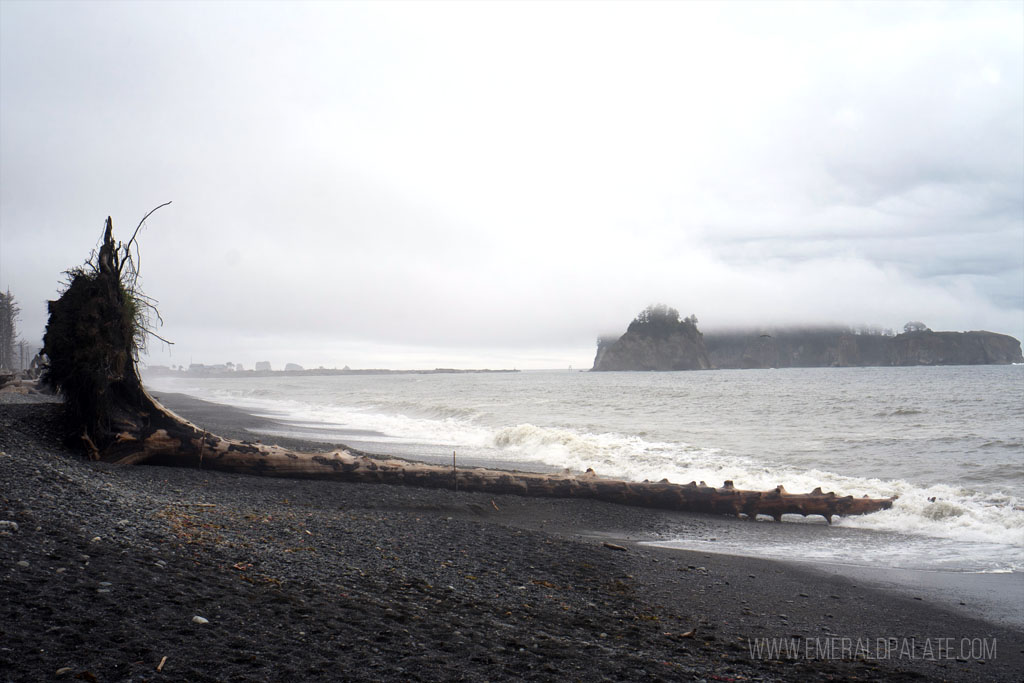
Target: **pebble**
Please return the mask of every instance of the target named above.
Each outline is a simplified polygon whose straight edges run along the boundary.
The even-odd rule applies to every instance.
[[[536,560],[536,564],[545,568],[541,573],[527,573],[526,575],[521,572],[521,565],[524,559],[533,559],[530,555],[514,556],[517,561],[509,566],[510,570],[510,583],[498,583],[496,578],[486,584],[482,580],[480,583],[484,588],[478,588],[477,584],[462,584],[459,591],[465,591],[465,594],[457,596],[456,602],[449,602],[453,605],[454,614],[465,615],[466,614],[475,614],[477,610],[481,610],[484,605],[496,604],[502,607],[509,607],[515,610],[514,603],[524,601],[535,602],[539,601],[540,609],[533,612],[539,612],[542,614],[547,611],[547,602],[544,602],[547,599],[533,593],[555,593],[556,591],[547,591],[540,587],[530,586],[530,596],[524,595],[521,600],[506,600],[504,593],[496,603],[491,603],[487,594],[485,592],[493,587],[497,590],[502,590],[509,584],[515,585],[528,578],[536,576],[538,578],[550,578],[555,583],[561,585],[579,579],[582,583],[578,586],[578,594],[575,597],[575,600],[569,600],[574,608],[573,614],[566,617],[566,619],[571,619],[570,621],[562,621],[560,618],[557,623],[552,624],[555,627],[552,629],[559,637],[562,635],[562,627],[564,625],[567,631],[576,630],[578,633],[585,633],[587,630],[592,634],[603,624],[601,622],[604,621],[605,614],[613,607],[618,606],[621,602],[626,601],[631,597],[628,595],[624,597],[614,595],[605,595],[603,591],[596,590],[600,584],[592,583],[591,579],[605,579],[605,567],[601,565],[587,572],[583,572],[581,576],[576,569],[563,571],[560,569],[557,571],[552,569],[550,575],[546,572],[545,560],[553,558],[561,559],[561,554],[557,552],[543,554]],[[516,619],[506,619],[511,624],[508,636],[503,635],[506,632],[499,629],[490,627],[491,617],[481,616],[479,621],[472,617],[465,617],[468,623],[457,627],[462,632],[462,635],[457,635],[453,632],[452,635],[459,639],[459,643],[452,643],[451,649],[457,653],[459,649],[465,649],[466,659],[466,672],[478,672],[484,668],[483,665],[477,665],[474,669],[469,666],[469,655],[476,653],[476,649],[471,647],[459,645],[466,642],[465,639],[468,633],[474,640],[479,629],[479,635],[486,638],[492,637],[496,633],[503,634],[494,638],[503,644],[515,643],[514,649],[518,650],[524,647],[533,650],[537,647],[536,644],[530,644],[530,638],[528,634],[533,628],[530,614],[515,613]],[[413,559],[409,560],[409,564],[403,564],[396,561],[395,566],[400,576],[419,577],[421,575],[424,577],[424,587],[415,584],[411,588],[405,589],[402,595],[410,596],[410,601],[417,602],[418,601],[426,602],[432,596],[445,597],[450,600],[450,596],[445,596],[443,581],[457,570],[444,571],[441,569],[420,569],[420,561],[418,553],[413,555]],[[39,569],[43,569],[47,565],[63,561],[68,564],[72,572],[76,576],[68,576],[72,584],[80,582],[88,586],[89,574],[96,575],[93,572],[81,571],[73,560],[73,550],[81,548],[88,539],[83,533],[74,534],[73,528],[68,528],[66,532],[62,526],[54,525],[50,517],[46,517],[44,523],[48,528],[54,527],[54,537],[58,541],[71,536],[77,536],[74,538],[74,544],[65,545],[61,549],[59,545],[61,557],[45,559],[45,555],[35,555],[37,559],[45,559],[43,565]],[[406,641],[419,646],[415,648],[418,652],[419,657],[432,657],[433,655],[429,651],[436,642],[433,629],[436,628],[437,623],[440,623],[439,619],[437,622],[428,616],[428,627],[420,628],[414,628],[411,623],[406,625],[412,630],[412,635],[403,637],[403,641],[407,637],[416,641]],[[637,638],[647,632],[647,630],[637,631],[637,636],[630,635],[629,629],[624,630],[621,628],[615,633],[619,634],[625,634],[625,639],[613,638],[606,632],[600,632],[601,645],[610,646],[606,649],[595,643],[594,645],[588,645],[588,647],[596,646],[591,659],[600,660],[606,658],[606,655],[598,654],[598,652],[609,653],[613,651],[609,648],[614,647],[618,649],[623,647],[629,647],[631,643],[635,643]],[[172,538],[170,543],[152,547],[153,555],[149,555],[148,559],[142,552],[134,557],[137,557],[144,562],[147,559],[157,566],[167,566],[165,561],[156,558],[165,553],[176,561],[176,566],[182,566],[190,564],[189,556],[180,551],[174,549],[176,546]],[[367,594],[377,596],[378,594],[368,592],[369,587],[376,587],[381,585],[376,577],[369,579],[365,583],[349,577],[347,575],[349,572],[346,572],[344,590],[353,590],[354,596],[350,602],[354,603],[353,607],[360,607],[366,606],[369,609],[376,611],[385,606],[370,607],[361,603],[362,601],[369,598],[362,597],[362,587],[367,589]],[[679,677],[682,677],[682,672],[689,674],[692,678],[694,673],[700,676],[709,673],[710,666],[705,668],[706,662],[701,653],[705,651],[697,647],[690,647],[689,649],[696,652],[689,661],[692,663],[689,666],[683,667],[680,665],[680,669],[667,669],[665,671],[679,671]],[[162,533],[164,529],[162,519],[158,523],[151,520],[141,520],[142,529],[138,534],[139,536],[138,542],[148,544],[147,542],[153,542],[149,535],[152,532],[153,538],[158,538],[162,542],[166,535]],[[550,672],[551,675],[556,675],[562,666],[562,662],[566,660],[565,671],[562,672],[571,675],[573,672],[570,664],[576,663],[571,659],[567,660],[554,659],[546,663],[544,658],[532,659],[535,655],[529,655],[530,661],[536,661],[538,665],[544,665],[543,671]],[[572,636],[554,641],[543,640],[540,652],[551,652],[553,654],[569,645],[572,642]],[[352,510],[353,520],[357,513],[366,515],[368,522],[355,521],[350,523],[357,532],[362,529],[361,525],[369,524],[371,521],[369,516],[378,513],[363,513],[355,504],[347,503],[343,509],[343,513],[336,513],[344,518],[344,511]],[[64,676],[61,680],[69,680],[76,671],[81,671],[87,667],[84,662],[78,662],[78,667],[73,669],[69,666],[56,670],[56,677]],[[159,662],[161,654],[170,654],[174,657],[174,654],[169,650],[162,651],[154,647],[152,651],[153,654],[144,656],[136,655],[128,655],[129,658],[124,660],[126,662],[131,662],[133,659],[147,659],[148,661],[154,658]],[[624,665],[618,672],[623,678],[641,678],[640,669],[634,669]],[[388,568],[388,563],[378,563],[375,552],[370,554],[374,556],[369,564],[364,567],[372,574],[376,568],[378,571]],[[445,542],[449,540],[442,536],[443,531],[437,531],[439,543],[435,543],[435,539],[427,537],[424,546],[433,548],[435,545],[441,545],[442,550],[436,552],[443,552]],[[492,567],[496,570],[498,565],[494,564],[494,560],[502,560],[505,556],[499,553],[491,554],[488,552],[486,562],[481,562],[483,566]],[[511,653],[506,653],[500,657],[491,660],[496,672],[501,672],[501,666],[506,664],[505,659],[512,659]],[[190,619],[194,625],[213,625],[207,617],[196,615]],[[586,614],[586,610],[579,610],[578,607],[583,600],[601,598],[597,602],[584,603],[597,614]],[[363,566],[360,557],[354,553],[351,554],[352,560],[347,560],[349,547],[347,545],[338,547],[344,547],[346,553],[343,557],[348,561],[356,562],[357,566]],[[612,563],[608,569],[608,578],[614,577],[614,574],[619,574],[625,567],[616,566],[618,563]],[[127,546],[124,545],[125,540],[121,538],[123,531],[112,533],[112,540],[116,538],[120,549]],[[119,579],[119,582],[114,585],[119,585],[119,596],[125,592],[125,580],[118,574],[110,574]],[[645,629],[671,628],[671,630],[676,631],[675,628],[668,625],[641,624]],[[110,521],[118,519],[115,511],[113,517],[104,519],[105,528],[99,525],[106,533],[110,531]],[[111,597],[111,602],[94,598],[93,601],[98,603],[99,610],[104,608],[104,603],[110,603],[112,606],[115,602],[109,594],[104,597]],[[679,577],[680,583],[698,583],[699,585],[705,585],[703,579],[693,579],[687,582],[684,577]],[[464,567],[479,574],[481,579],[486,577],[483,571],[477,571],[475,564],[470,564]],[[738,673],[750,674],[746,664],[737,665]],[[106,588],[105,587],[111,586],[111,582],[106,581],[93,583],[94,587]],[[651,664],[652,669],[649,674],[653,674],[653,668],[657,664],[659,671],[661,670],[661,662],[652,659]],[[722,627],[724,636],[732,635],[734,631],[730,630],[732,627]],[[660,655],[660,657],[668,657],[669,655],[661,655],[660,650],[652,647],[651,655]],[[708,649],[707,661],[717,652],[714,648]],[[224,673],[216,670],[210,671],[211,677],[218,677]],[[50,662],[59,661],[60,654],[56,652],[49,653],[57,656],[50,659]],[[587,677],[586,674],[589,672],[584,669],[576,674],[581,678]],[[775,628],[787,630],[794,627],[784,625],[776,625]],[[395,599],[395,596],[389,593],[387,597],[379,596],[386,601]],[[53,584],[65,584],[68,580],[62,581],[58,579],[52,579]],[[517,593],[512,596],[518,596],[519,593],[528,589],[528,586],[521,586]],[[395,607],[400,613],[409,609],[408,606],[399,608],[396,603]],[[106,568],[106,564],[103,564],[104,557],[98,556],[98,563]],[[398,678],[397,668],[392,665],[392,675]],[[329,502],[335,498],[325,493],[322,495]],[[148,662],[146,669],[152,671],[154,662]],[[592,671],[601,672],[601,665],[595,665]],[[425,583],[426,579],[432,583],[440,585],[435,588]],[[179,611],[177,618],[180,618],[188,612],[184,610]],[[498,501],[504,509],[506,507],[505,501],[499,498]],[[691,571],[699,569],[696,565],[689,565],[688,567]],[[483,649],[480,653],[483,654],[483,661],[488,661],[486,658],[488,656]],[[505,620],[500,620],[501,623],[494,626],[500,626],[505,629]],[[733,573],[732,571],[728,575],[741,576],[741,571]],[[40,542],[51,542],[49,537],[40,539]],[[30,525],[26,527],[26,532],[32,528],[30,520],[29,522],[22,521]],[[700,567],[700,572],[708,572],[708,567]],[[388,579],[385,584],[389,589],[393,584]],[[761,623],[761,620],[749,619],[750,623]],[[633,611],[626,611],[627,616],[624,618],[629,619]],[[431,611],[439,609],[431,606],[425,608]],[[599,604],[603,599],[606,606],[600,608]],[[390,623],[385,628],[398,628]],[[6,680],[6,676],[0,675],[0,681]],[[340,668],[345,662],[339,662],[339,670],[345,670]],[[131,541],[134,538],[135,532],[127,540]],[[750,580],[754,580],[755,574],[750,574]],[[835,623],[835,620],[829,615],[829,621]],[[763,620],[766,625],[772,623],[768,620]],[[433,502],[433,498],[426,499],[428,503]],[[580,561],[590,559],[589,557],[582,557]],[[290,610],[290,607],[283,607],[278,609]],[[436,525],[436,517],[430,520]],[[90,559],[88,556],[83,556],[82,560]],[[221,627],[213,627],[211,630],[215,631]],[[690,642],[698,642],[703,636],[698,636],[698,641],[690,641]],[[479,525],[470,525],[475,530]],[[7,562],[13,562],[13,557],[10,557]],[[716,575],[725,572],[718,572],[716,563]],[[316,647],[311,645],[310,648],[314,652]],[[105,542],[97,546],[97,548],[103,547]],[[613,568],[620,570],[612,574]],[[383,648],[387,652],[390,649],[388,646]],[[88,597],[84,595],[83,600],[88,601]],[[0,539],[0,547],[2,547],[3,539]],[[619,626],[616,624],[606,624],[610,626]],[[505,648],[495,649],[502,652]],[[188,492],[192,490],[188,489],[185,495],[190,495]],[[724,666],[729,666],[730,664],[723,662]],[[467,526],[460,521],[460,526]],[[564,595],[571,595],[567,590]],[[557,597],[562,597],[562,593],[557,594]],[[647,656],[648,653],[643,653],[641,656]],[[317,660],[317,665],[320,666],[320,660]],[[460,538],[456,537],[455,541],[460,541]],[[536,637],[540,637],[539,633],[535,633]],[[666,679],[674,676],[666,675]],[[145,473],[147,475],[151,474],[147,470]],[[15,538],[22,538],[24,535],[15,537]],[[59,632],[54,638],[59,638]],[[596,647],[602,647],[599,652]],[[441,665],[431,665],[432,668]],[[102,673],[93,668],[96,673]],[[439,668],[434,671],[444,671]],[[454,545],[454,547],[461,547],[461,545]],[[137,503],[140,506],[144,501]],[[272,487],[275,492],[277,487]],[[315,635],[310,640],[315,640]],[[371,657],[368,662],[373,662]],[[137,476],[143,477],[143,473]],[[160,491],[163,491],[163,487],[160,487]],[[346,601],[345,606],[348,607],[348,603]],[[194,632],[194,635],[202,632]],[[299,636],[304,635],[301,631]],[[590,590],[592,586],[596,589]],[[796,607],[790,609],[801,609]],[[658,642],[665,639],[658,639]],[[141,664],[138,668],[141,671]],[[108,561],[112,561],[109,556]],[[424,597],[420,597],[421,592]],[[17,677],[12,675],[12,679]],[[267,564],[271,563],[268,559]],[[807,604],[802,600],[801,603]],[[50,668],[51,673],[54,669]],[[629,610],[633,608],[626,607]],[[705,670],[701,673],[702,668]],[[59,531],[61,535],[57,535]],[[470,552],[473,548],[469,548]],[[453,557],[456,561],[457,557]],[[522,653],[518,657],[522,657]],[[282,487],[285,484],[282,482]],[[417,490],[412,490],[415,493]],[[5,496],[0,495],[0,498]],[[544,547],[541,550],[546,550]],[[65,586],[60,586],[63,589]],[[816,595],[821,594],[816,592]],[[417,661],[415,658],[412,661]],[[615,556],[621,558],[622,556]],[[43,549],[45,551],[46,546]],[[41,671],[39,673],[45,673]]]
[[[18,562],[17,561],[17,566],[23,568],[28,568],[31,564],[27,561],[23,560]]]
[[[10,531],[13,532],[17,532],[19,528],[18,524],[16,522],[7,520],[0,520],[0,530]]]

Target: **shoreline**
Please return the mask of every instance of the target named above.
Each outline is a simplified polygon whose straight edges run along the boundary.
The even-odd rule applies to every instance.
[[[304,425],[311,436],[295,437],[286,433],[302,432],[302,428],[270,417],[256,415],[238,407],[213,402],[182,393],[150,390],[151,395],[166,408],[185,419],[225,438],[272,443],[298,451],[313,452],[330,451],[342,448],[338,440],[343,439],[346,447],[372,454],[381,454],[404,460],[414,460],[432,464],[451,465],[451,454],[446,448],[443,454],[422,453],[395,455],[386,453],[387,445],[374,440],[373,436],[385,436],[364,430],[346,428],[330,429],[332,441],[323,441],[316,438],[316,427],[312,424]],[[562,468],[535,462],[522,462],[483,457],[460,455],[457,460],[460,467],[478,467],[546,473],[559,472]]]
[[[770,561],[831,576],[844,576],[895,594],[940,605],[954,612],[1000,625],[1024,630],[1024,572],[960,572],[872,566],[815,560],[764,558]],[[236,430],[269,429],[282,424],[272,418],[257,416],[237,407],[212,402],[185,394],[160,392],[166,407],[196,423],[218,425],[239,439],[262,435]],[[713,539],[728,534],[743,536],[772,537],[779,534],[794,535],[821,530],[819,525],[787,526],[781,529],[773,522],[752,524],[723,516],[695,515],[703,518],[709,530],[700,536]],[[572,533],[607,537],[612,541],[685,553],[753,559],[757,556],[707,548],[687,547],[663,539],[664,533],[644,533],[643,529],[629,529],[610,535],[600,529],[577,529]],[[311,450],[328,450],[339,448],[336,443],[272,437],[298,449]],[[466,466],[514,469],[535,463],[466,458]],[[353,442],[360,449],[373,454],[387,447],[370,441]],[[412,459],[448,464],[447,457],[420,456]],[[529,471],[548,472],[559,468],[539,466]],[[225,432],[210,428],[214,432],[226,436]],[[857,530],[867,535],[874,532]]]
[[[662,531],[707,534],[732,519],[631,508],[585,500],[536,499],[365,484],[274,479],[165,467],[117,467],[84,461],[61,446],[55,427],[59,407],[35,397],[0,402],[0,480],[0,518],[19,525],[1,534],[0,668],[11,681],[47,678],[67,666],[73,675],[90,672],[99,679],[206,680],[243,679],[470,680],[695,680],[712,676],[766,680],[1016,680],[1024,666],[1024,630],[969,617],[928,596],[919,601],[854,577],[772,560],[650,547],[636,540]],[[201,425],[226,437],[245,434],[245,411],[217,409],[223,423]],[[994,645],[997,649],[977,652],[934,652],[941,643]],[[797,641],[800,650],[767,657],[756,645]],[[872,650],[843,651],[846,642],[870,644]]]
[[[292,370],[229,370],[221,366],[201,366],[196,370],[175,371],[163,366],[149,366],[142,371],[144,381],[147,377],[156,378],[240,378],[263,377],[291,377],[404,375],[461,374],[506,374],[522,372],[517,368],[504,369],[476,368],[472,369],[450,368],[418,369],[398,369],[376,368],[355,369],[347,368],[315,368]]]
[[[813,560],[767,558],[763,561],[774,562],[826,576],[844,577],[856,583],[873,587],[883,592],[929,603],[970,618],[986,621],[998,626],[1024,630],[1024,573],[1014,572],[950,571],[870,566],[847,563]],[[641,541],[642,545],[689,553],[700,553],[750,559],[759,559],[754,556],[723,551],[699,550],[656,541]]]

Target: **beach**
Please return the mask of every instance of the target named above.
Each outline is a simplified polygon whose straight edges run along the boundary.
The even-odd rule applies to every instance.
[[[61,444],[60,405],[44,397],[4,395],[0,406],[0,521],[0,593],[0,680],[21,681],[60,678],[107,681],[180,680],[919,680],[1014,681],[1024,669],[1024,627],[1012,618],[1020,577],[961,578],[954,584],[884,580],[861,571],[646,545],[666,525],[704,537],[749,521],[632,508],[590,501],[534,499],[376,485],[273,479],[182,468],[122,467],[88,462]],[[249,430],[266,420],[229,407],[163,394],[160,399],[184,417],[221,436],[254,439]],[[1002,613],[971,602],[974,597],[1006,591]],[[275,438],[289,447],[315,449],[320,445]],[[757,524],[758,533],[770,533],[773,523]]]

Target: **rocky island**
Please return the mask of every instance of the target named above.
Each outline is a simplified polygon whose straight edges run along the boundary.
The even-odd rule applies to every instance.
[[[696,318],[692,316],[680,320],[678,311],[663,304],[649,306],[630,323],[626,333],[617,339],[603,337],[599,339],[593,370],[695,370],[712,369],[712,364],[702,333],[698,330]]]
[[[908,323],[900,335],[874,329],[860,330],[842,326],[777,329],[750,329],[700,333],[695,315],[680,320],[678,310],[660,304],[650,306],[635,318],[621,338],[603,337],[599,339],[593,371],[610,371],[780,368],[793,367],[833,367],[1008,364],[1024,362],[1020,341],[1013,337],[988,331],[936,332],[917,322]]]

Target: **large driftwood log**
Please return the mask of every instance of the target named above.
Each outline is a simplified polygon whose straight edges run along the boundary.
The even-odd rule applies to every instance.
[[[51,304],[44,349],[51,361],[43,380],[64,393],[77,434],[93,458],[115,463],[189,466],[220,471],[269,476],[407,485],[526,496],[585,498],[662,509],[780,518],[785,514],[834,516],[864,514],[891,507],[893,499],[856,498],[821,492],[820,488],[809,494],[789,494],[781,486],[766,492],[737,490],[727,481],[720,489],[697,483],[635,482],[600,478],[590,470],[582,475],[529,473],[479,468],[454,468],[370,455],[346,448],[327,453],[301,453],[274,446],[230,440],[212,435],[160,405],[141,385],[134,360],[137,349],[138,294],[123,282],[122,269],[131,256],[128,248],[113,242],[111,221],[108,217],[103,244],[90,270],[73,271],[67,291]]]
[[[106,461],[129,464],[183,465],[221,471],[283,477],[394,484],[540,497],[590,498],[635,506],[748,516],[767,515],[779,520],[784,514],[821,515],[831,522],[833,516],[864,514],[891,507],[892,499],[857,498],[822,492],[820,488],[809,494],[790,494],[780,487],[766,492],[735,489],[728,480],[721,488],[708,487],[704,482],[681,485],[668,482],[636,482],[599,478],[591,469],[582,475],[530,473],[482,468],[457,468],[370,455],[347,448],[319,454],[302,453],[274,446],[228,440],[206,432],[169,411],[146,394],[150,405],[139,423],[125,423],[115,442],[97,454]]]

